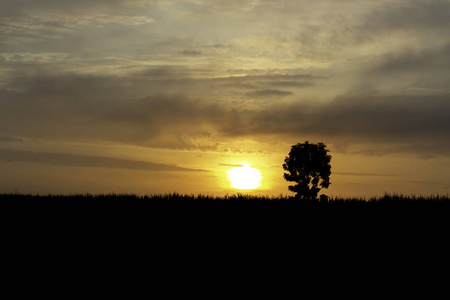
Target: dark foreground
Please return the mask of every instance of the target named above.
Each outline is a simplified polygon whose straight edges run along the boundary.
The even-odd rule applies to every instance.
[[[154,218],[173,215],[197,216],[226,214],[231,217],[241,215],[248,217],[262,215],[273,217],[277,215],[301,217],[321,216],[325,214],[337,216],[342,216],[379,214],[380,217],[390,215],[401,217],[412,213],[417,215],[424,214],[438,214],[450,217],[450,200],[448,196],[433,196],[423,197],[396,195],[385,195],[381,197],[368,199],[358,199],[332,198],[320,201],[307,201],[285,196],[276,197],[244,195],[240,194],[222,197],[217,197],[201,195],[181,195],[176,193],[160,195],[106,194],[94,195],[90,194],[80,195],[40,195],[0,194],[0,205],[4,212],[39,212],[45,214],[55,211],[67,214],[73,213],[81,215],[94,214],[102,215],[106,213],[139,215],[148,218]]]
[[[136,204],[153,206],[188,206],[192,205],[207,206],[225,206],[236,205],[244,207],[250,205],[255,207],[262,206],[278,207],[283,206],[314,207],[320,208],[359,207],[371,208],[382,207],[423,207],[450,208],[450,199],[448,195],[444,196],[407,196],[395,194],[391,195],[387,194],[381,197],[376,197],[368,199],[362,198],[345,198],[333,197],[326,199],[314,201],[310,201],[300,200],[294,197],[282,196],[277,197],[273,196],[257,196],[241,194],[220,197],[205,195],[185,195],[173,193],[171,194],[139,195],[133,194],[89,194],[55,195],[0,194],[0,202],[2,205],[9,204],[16,204],[39,205],[43,204],[62,205],[119,205]]]
[[[314,249],[331,253],[352,245],[351,251],[362,253],[376,247],[382,252],[393,254],[393,247],[407,241],[411,247],[436,247],[447,240],[450,223],[450,200],[448,196],[419,197],[398,195],[391,195],[370,199],[348,199],[332,198],[327,201],[301,201],[288,197],[257,197],[238,194],[221,198],[201,195],[196,196],[174,194],[145,196],[131,195],[54,195],[38,196],[14,194],[0,194],[0,216],[4,231],[18,241],[33,241],[28,247],[39,247],[44,236],[58,243],[63,240],[74,245],[73,239],[94,245],[106,240],[115,247],[128,247],[133,244],[133,249],[152,244],[152,249],[177,244],[169,250],[184,254],[187,249],[201,245],[204,253],[209,253],[232,246],[228,251],[245,254],[250,244],[257,243],[259,251],[263,249]]]

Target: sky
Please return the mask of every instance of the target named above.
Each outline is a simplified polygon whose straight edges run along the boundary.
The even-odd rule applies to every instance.
[[[424,195],[448,194],[450,185],[450,0],[174,0],[0,0],[0,193],[130,193],[143,194],[170,193],[222,195],[240,192],[264,195],[292,195],[283,176],[282,164],[292,145],[303,142],[324,143],[330,151],[332,171],[330,188],[322,192],[332,196],[367,197],[393,193]],[[259,188],[241,191],[232,187],[227,177],[229,169],[246,164],[259,170],[262,177]]]

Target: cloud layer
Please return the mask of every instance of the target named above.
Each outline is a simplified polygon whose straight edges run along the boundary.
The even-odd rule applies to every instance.
[[[133,160],[119,159],[107,157],[91,156],[87,156],[59,153],[49,153],[37,152],[21,151],[5,149],[0,149],[0,160],[8,162],[28,162],[52,165],[61,166],[68,166],[90,168],[104,168],[125,169],[134,170],[157,171],[189,171],[193,172],[202,170],[189,169],[170,165]]]
[[[0,143],[9,144],[23,139],[104,142],[168,149],[195,149],[205,151],[230,151],[234,142],[243,138],[257,142],[269,149],[280,140],[319,139],[339,146],[340,151],[350,151],[354,145],[366,145],[359,152],[369,155],[392,153],[411,153],[423,157],[449,154],[450,71],[449,0],[362,1],[215,1],[100,1],[12,1],[0,0]]]

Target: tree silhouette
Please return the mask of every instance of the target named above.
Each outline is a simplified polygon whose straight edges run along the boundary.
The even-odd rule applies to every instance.
[[[323,143],[311,144],[307,141],[304,143],[300,143],[293,145],[283,165],[283,169],[289,173],[284,173],[284,177],[287,181],[296,182],[296,184],[289,186],[289,190],[295,193],[297,198],[310,200],[317,199],[317,195],[321,188],[328,188],[330,184],[331,167],[330,162],[332,157],[326,153],[330,152]]]

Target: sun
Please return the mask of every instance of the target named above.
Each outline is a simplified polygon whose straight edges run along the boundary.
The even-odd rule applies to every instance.
[[[233,168],[228,171],[228,177],[230,181],[232,186],[237,189],[244,189],[242,190],[253,189],[259,187],[262,177],[260,173],[257,169],[247,166],[249,165],[244,165],[241,167],[237,167]]]

